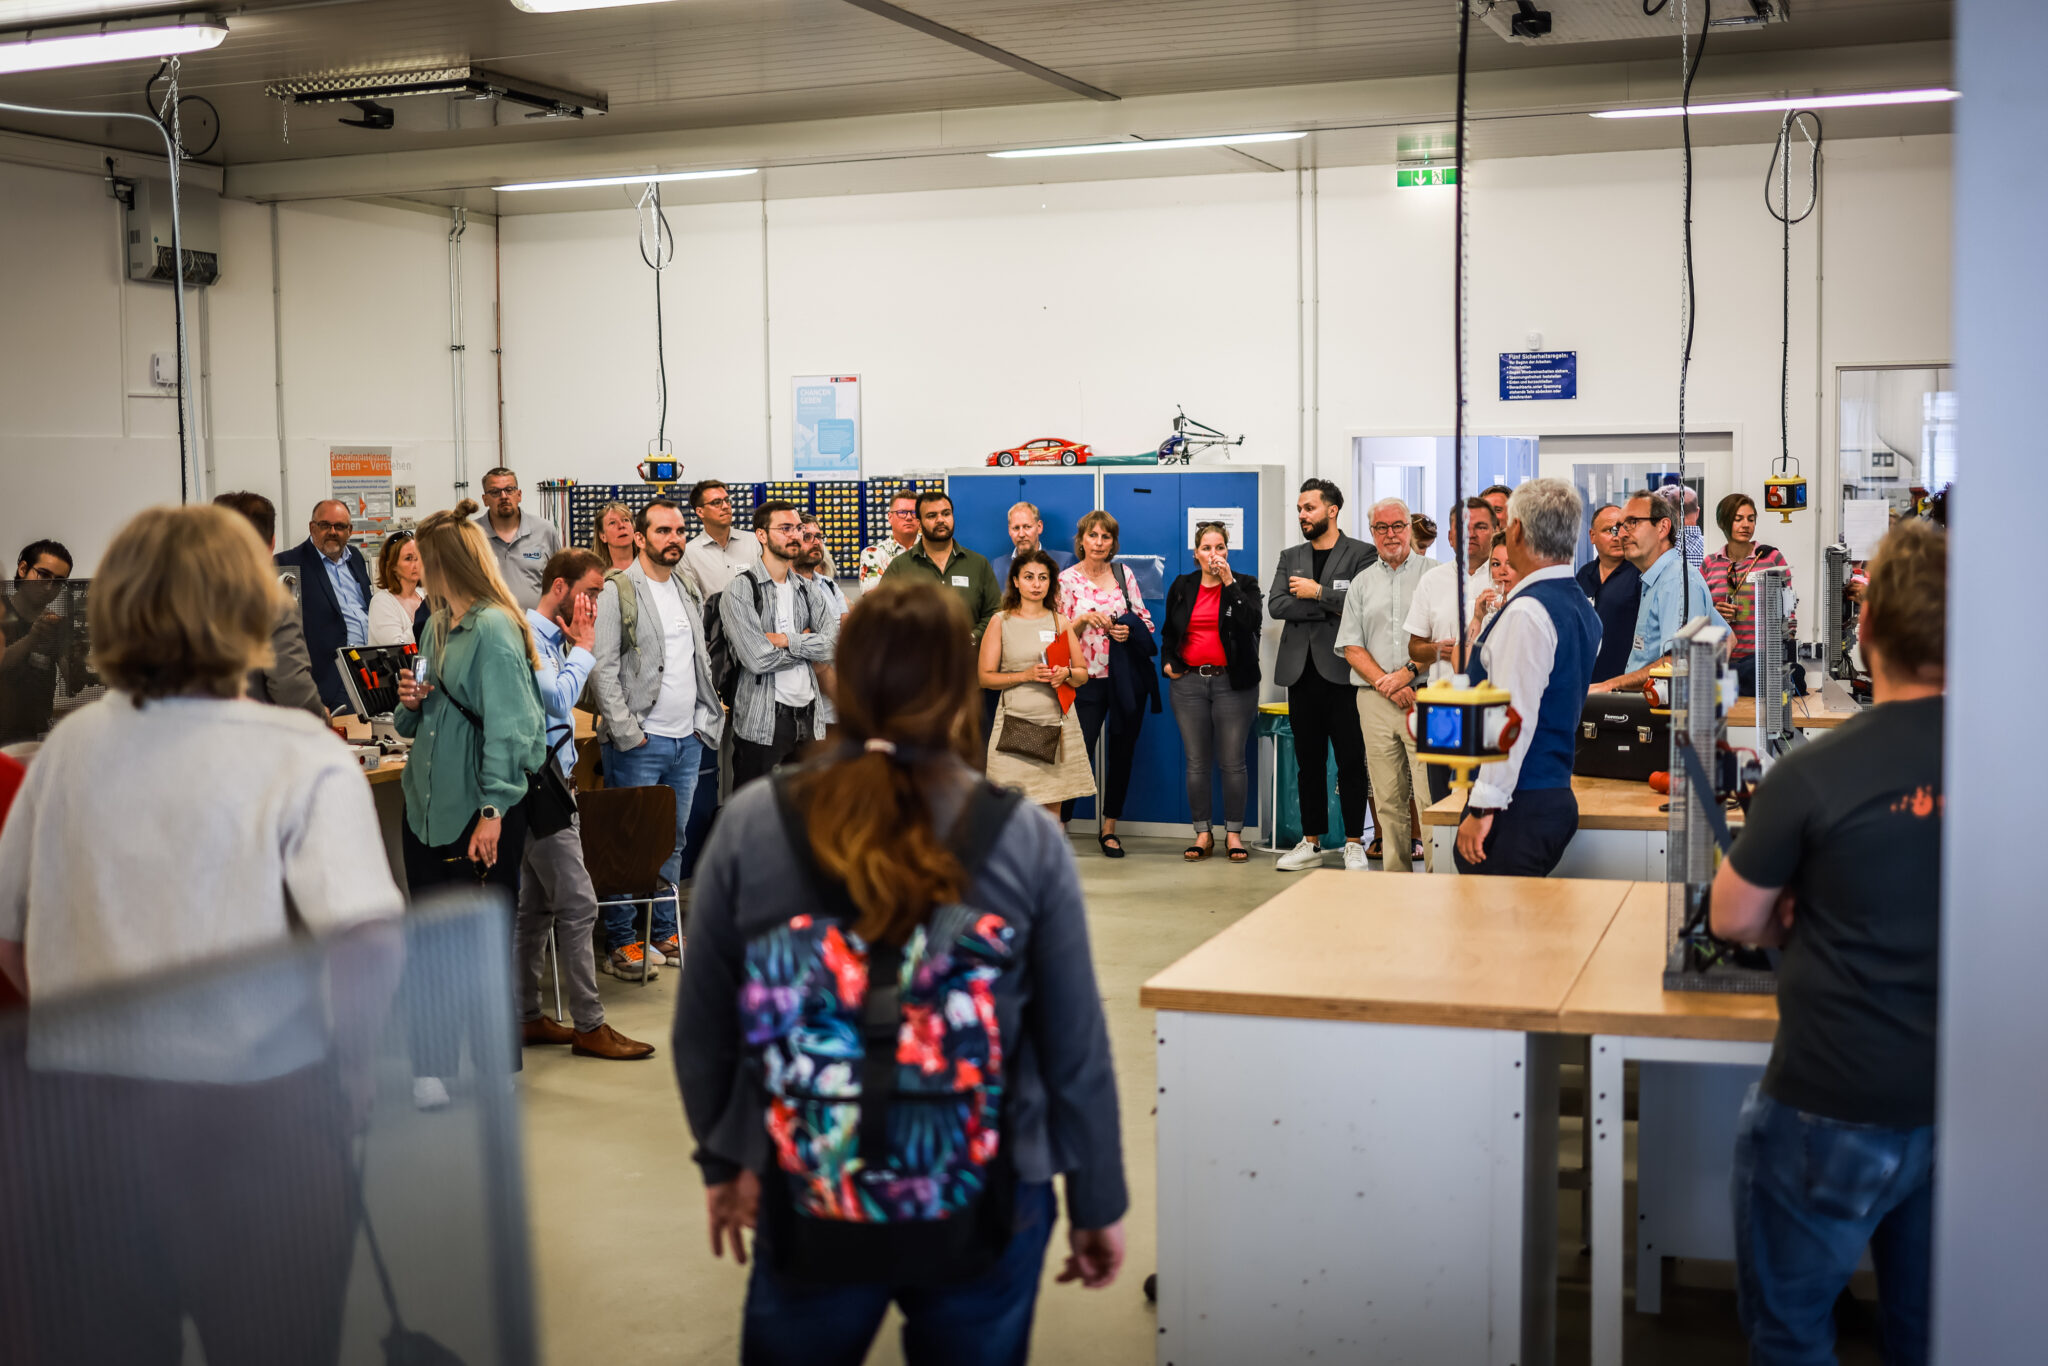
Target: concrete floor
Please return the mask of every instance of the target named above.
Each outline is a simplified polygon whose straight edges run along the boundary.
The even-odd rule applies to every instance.
[[[521,1081],[537,1313],[544,1360],[555,1363],[730,1363],[735,1361],[745,1272],[709,1255],[700,1183],[667,1054],[676,978],[668,973],[645,987],[600,976],[612,1025],[659,1046],[657,1058],[640,1064],[574,1058],[564,1049],[528,1049]],[[1053,1284],[1065,1238],[1056,1233],[1036,1322],[1034,1360],[1077,1363],[1142,1363],[1153,1358],[1157,1324],[1140,1286],[1155,1264],[1152,1015],[1136,1005],[1141,982],[1267,899],[1285,884],[1266,856],[1235,867],[1218,858],[1190,867],[1177,856],[1184,841],[1132,840],[1128,859],[1104,860],[1088,837],[1074,843],[1088,900],[1093,949],[1118,1069],[1126,1165],[1132,1201],[1125,1272],[1114,1287],[1094,1292]],[[1743,1361],[1728,1266],[1680,1266],[1668,1284],[1661,1316],[1628,1315],[1629,1359],[1675,1366]],[[1576,1191],[1560,1195],[1559,1363],[1587,1360],[1587,1289]],[[1867,1313],[1844,1332],[1843,1362],[1878,1361]],[[871,1364],[901,1362],[893,1329],[887,1329],[869,1358]],[[1565,1121],[1563,1163],[1577,1163],[1577,1121]]]

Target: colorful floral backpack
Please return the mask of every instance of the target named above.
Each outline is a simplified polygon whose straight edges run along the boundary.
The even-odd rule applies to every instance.
[[[858,914],[844,888],[818,868],[784,776],[774,786],[794,856],[818,894],[818,909],[770,927],[747,941],[738,1004],[745,1041],[768,1099],[765,1120],[776,1168],[763,1179],[762,1216],[777,1269],[805,1280],[940,1284],[974,1277],[992,1266],[1009,1239],[1013,1183],[1002,1134],[1005,1046],[996,1013],[994,984],[1012,962],[1015,931],[1002,915],[959,904],[938,905],[901,945],[864,943],[852,930]],[[1018,803],[1019,795],[979,783],[957,823],[952,846],[970,882]]]

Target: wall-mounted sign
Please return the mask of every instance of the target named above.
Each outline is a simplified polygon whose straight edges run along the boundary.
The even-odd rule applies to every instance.
[[[1577,398],[1576,351],[1525,351],[1500,354],[1499,396],[1501,401],[1570,400]]]
[[[1397,168],[1397,188],[1452,186],[1457,185],[1457,172],[1454,165]]]
[[[330,448],[330,496],[348,506],[356,538],[377,537],[389,529],[393,515],[392,447],[386,446],[335,446]]]
[[[860,378],[856,375],[796,376],[793,381],[793,472],[799,476],[810,474],[858,475],[861,468],[860,433]]]

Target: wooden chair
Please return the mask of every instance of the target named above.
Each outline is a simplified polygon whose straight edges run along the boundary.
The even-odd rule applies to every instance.
[[[628,788],[603,788],[577,793],[581,843],[587,870],[600,905],[624,903],[644,905],[647,925],[643,939],[651,944],[654,904],[664,895],[676,895],[676,889],[662,882],[660,868],[675,851],[677,837],[675,791],[660,785]],[[643,971],[643,986],[651,975]]]

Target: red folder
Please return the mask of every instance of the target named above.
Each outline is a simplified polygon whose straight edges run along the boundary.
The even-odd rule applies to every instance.
[[[1046,663],[1057,670],[1070,667],[1069,635],[1061,632],[1043,652]],[[1055,686],[1062,713],[1069,711],[1076,695],[1076,689],[1063,683]]]

